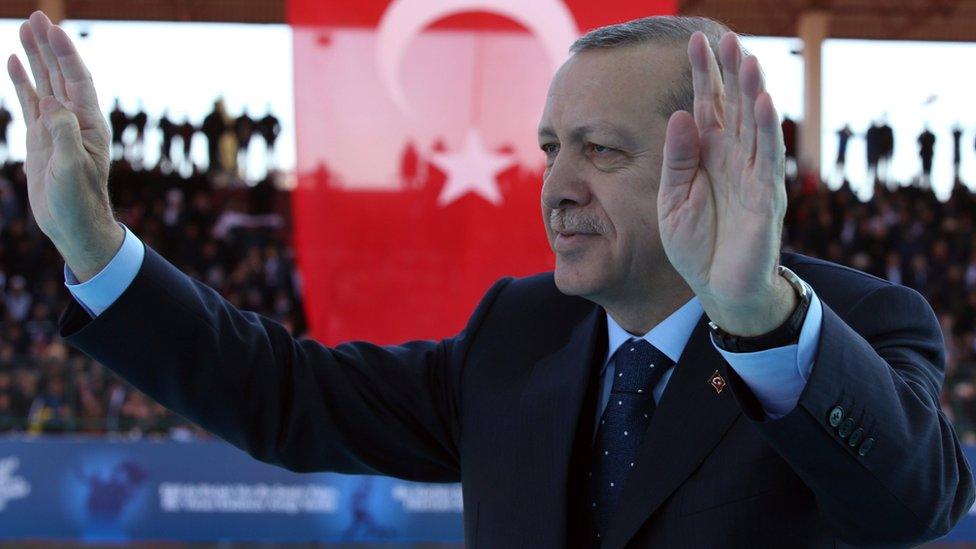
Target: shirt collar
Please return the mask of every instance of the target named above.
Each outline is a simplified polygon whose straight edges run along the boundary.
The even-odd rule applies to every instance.
[[[704,312],[699,300],[696,295],[641,337],[660,350],[676,364],[693,331]],[[634,337],[623,328],[606,312],[608,332],[608,352],[601,371],[601,375],[612,357],[618,348]]]

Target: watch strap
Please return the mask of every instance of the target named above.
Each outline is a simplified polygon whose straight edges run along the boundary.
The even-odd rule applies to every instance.
[[[779,275],[787,279],[798,295],[798,304],[789,317],[779,326],[768,332],[754,336],[737,336],[724,331],[713,322],[708,322],[714,342],[722,349],[731,352],[755,352],[780,347],[797,343],[812,297],[812,292],[805,282],[800,279],[794,272],[780,264],[777,268]]]

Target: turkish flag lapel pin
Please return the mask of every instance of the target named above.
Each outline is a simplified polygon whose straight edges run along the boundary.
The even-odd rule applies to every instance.
[[[717,369],[709,378],[708,382],[715,390],[717,394],[720,394],[727,384]]]

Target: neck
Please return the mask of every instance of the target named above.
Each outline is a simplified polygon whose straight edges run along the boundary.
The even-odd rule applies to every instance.
[[[626,293],[618,298],[599,304],[603,306],[614,320],[631,335],[641,336],[649,331],[694,297],[694,293],[676,271],[670,269],[649,281],[646,285],[642,284],[639,290]]]

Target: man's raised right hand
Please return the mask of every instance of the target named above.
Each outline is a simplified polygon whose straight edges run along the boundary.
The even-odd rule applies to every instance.
[[[27,156],[25,164],[30,206],[39,227],[55,245],[78,280],[84,282],[99,272],[117,252],[124,238],[124,231],[114,220],[107,188],[110,160],[110,131],[99,106],[91,76],[70,38],[41,11],[35,11],[20,29],[20,36],[36,85],[35,89],[17,55],[11,55],[6,66],[16,90],[27,128]]]

